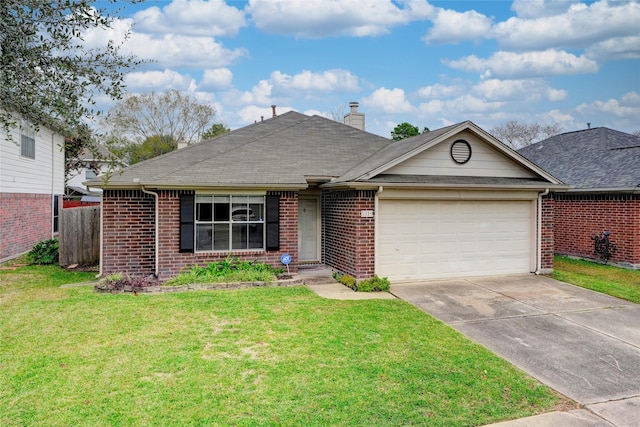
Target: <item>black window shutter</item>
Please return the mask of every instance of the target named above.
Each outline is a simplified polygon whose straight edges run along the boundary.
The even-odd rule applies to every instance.
[[[190,194],[180,194],[180,251],[181,253],[194,252],[194,220],[195,196]]]
[[[279,195],[266,195],[266,210],[265,208],[266,215],[266,247],[267,251],[275,251],[279,250]]]

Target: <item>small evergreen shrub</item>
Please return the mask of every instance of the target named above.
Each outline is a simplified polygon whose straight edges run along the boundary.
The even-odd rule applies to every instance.
[[[47,264],[54,264],[58,262],[59,256],[59,245],[57,239],[48,239],[38,243],[32,248],[28,254],[28,259],[30,263],[42,265]]]
[[[381,278],[374,274],[374,277],[362,281],[357,284],[357,291],[364,292],[389,292],[390,288],[390,282],[387,277]]]
[[[387,277],[381,278],[376,275],[372,278],[367,279],[359,282],[352,276],[344,274],[335,271],[333,274],[334,279],[340,283],[358,292],[389,292],[390,288],[390,282]]]

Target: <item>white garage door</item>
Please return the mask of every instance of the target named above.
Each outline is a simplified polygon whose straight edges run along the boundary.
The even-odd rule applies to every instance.
[[[531,227],[531,201],[466,201],[380,200],[378,218],[378,253],[376,270],[378,275],[388,277],[392,280],[403,280],[484,275],[527,273],[531,271]]]

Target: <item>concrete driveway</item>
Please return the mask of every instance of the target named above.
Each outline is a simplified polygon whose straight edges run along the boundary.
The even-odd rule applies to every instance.
[[[514,275],[510,276],[480,277],[392,285],[392,293],[431,314],[561,393],[584,405],[594,413],[616,426],[640,426],[640,305],[635,304],[536,275]]]

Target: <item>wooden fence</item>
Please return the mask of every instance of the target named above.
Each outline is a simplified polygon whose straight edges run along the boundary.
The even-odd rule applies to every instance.
[[[100,227],[100,207],[79,207],[70,209],[62,209],[60,219],[59,248],[59,262],[61,266],[67,266],[75,264],[82,265],[95,265],[99,263]]]

